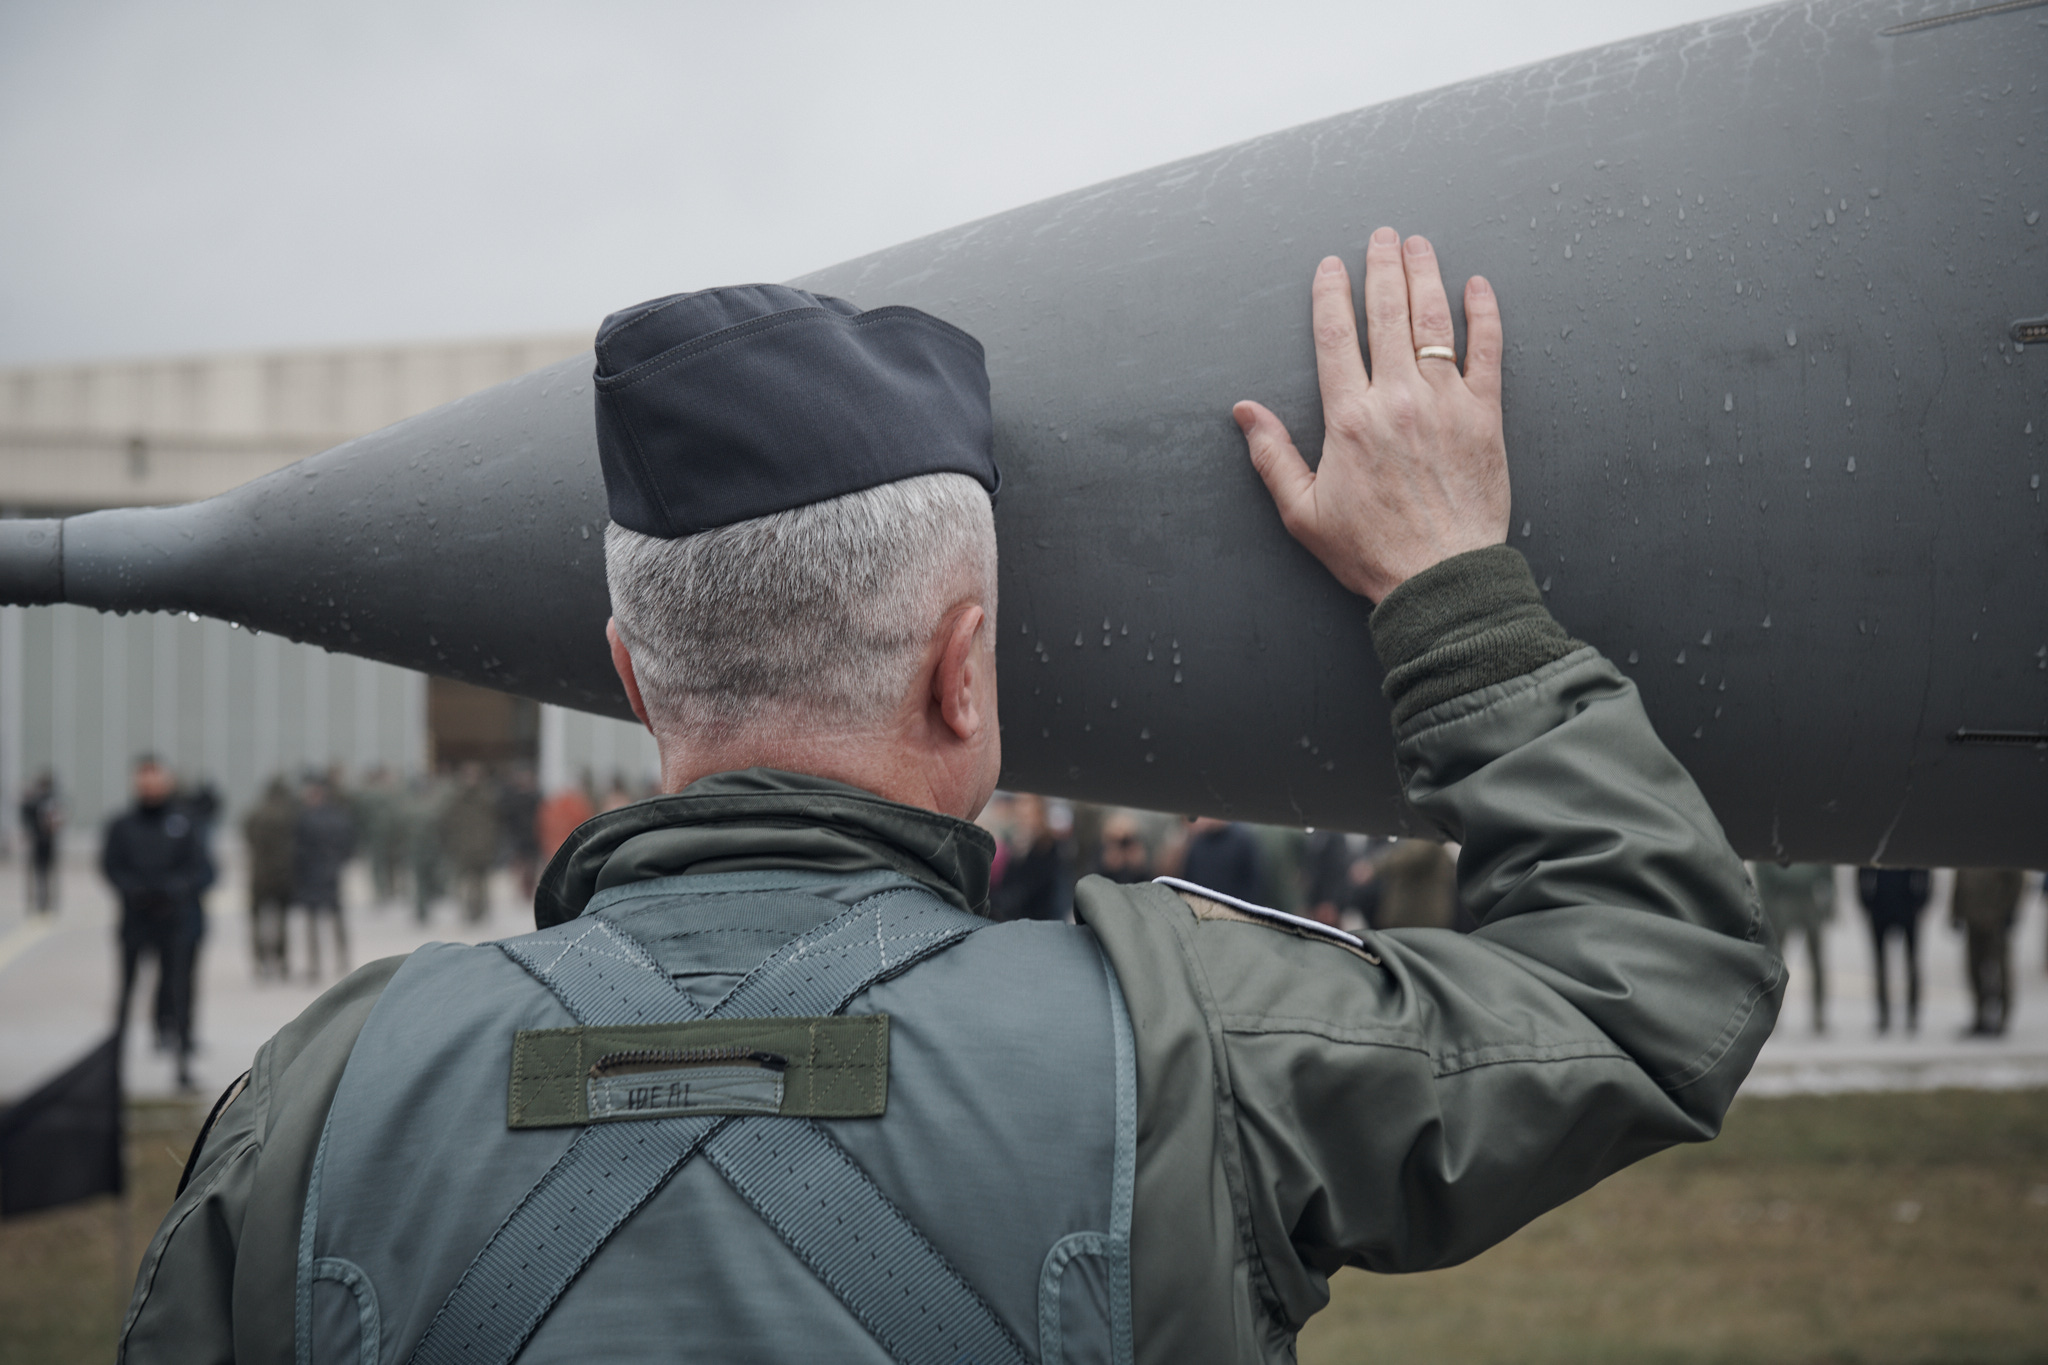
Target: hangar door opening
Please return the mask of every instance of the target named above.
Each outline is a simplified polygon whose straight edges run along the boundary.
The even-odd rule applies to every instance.
[[[449,679],[434,677],[428,678],[427,725],[430,760],[436,770],[473,761],[498,770],[515,765],[535,765],[539,762],[540,706],[535,701]]]

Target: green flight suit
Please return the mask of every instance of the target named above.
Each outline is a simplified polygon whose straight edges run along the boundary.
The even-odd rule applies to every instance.
[[[1075,906],[1115,967],[1135,1027],[1139,1089],[1137,1185],[1132,1258],[1137,1359],[1149,1362],[1285,1361],[1339,1266],[1415,1271],[1463,1261],[1622,1166],[1676,1142],[1710,1139],[1773,1024],[1785,980],[1747,876],[1692,781],[1654,735],[1631,682],[1552,622],[1520,555],[1499,546],[1446,561],[1390,594],[1371,619],[1395,715],[1399,772],[1416,811],[1461,845],[1459,892],[1479,931],[1397,930],[1367,936],[1367,951],[1277,928],[1228,907],[1160,887],[1084,879]],[[294,1252],[314,1146],[352,1044],[398,961],[371,964],[335,988],[260,1050],[247,1089],[220,1117],[142,1266],[122,1340],[128,1361],[291,1361]],[[819,779],[758,770],[724,774],[592,820],[556,854],[535,900],[542,925],[570,919],[598,890],[644,878],[769,867],[903,871],[963,909],[985,906],[992,843],[976,826]]]

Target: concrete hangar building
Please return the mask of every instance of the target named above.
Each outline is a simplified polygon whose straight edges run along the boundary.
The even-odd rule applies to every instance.
[[[162,614],[105,615],[73,606],[0,608],[0,805],[6,844],[16,839],[18,792],[42,770],[57,774],[73,834],[87,834],[127,799],[128,772],[136,755],[156,752],[188,779],[211,781],[237,814],[271,776],[339,764],[353,775],[379,763],[408,775],[462,760],[536,764],[546,791],[582,776],[649,781],[658,769],[653,741],[636,727],[251,632],[217,621]],[[588,349],[586,334],[561,334],[482,341],[186,357],[0,369],[0,516],[52,516],[115,506],[172,504],[207,498],[321,450]]]

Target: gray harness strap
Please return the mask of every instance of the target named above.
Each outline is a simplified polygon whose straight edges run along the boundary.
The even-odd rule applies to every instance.
[[[707,1145],[704,1155],[897,1361],[922,1365],[1023,1365],[1025,1355],[986,1303],[820,1125],[810,1120],[741,1119],[724,1127]]]
[[[815,1121],[791,1118],[696,1116],[589,1126],[496,1231],[444,1301],[411,1357],[412,1365],[509,1365],[575,1277],[616,1231],[700,1150],[898,1362],[914,1365],[1024,1365],[1023,1349],[975,1291]],[[587,918],[499,946],[557,996],[578,1022],[595,1026],[714,1018],[835,1014],[860,992],[955,944],[986,923],[942,904],[926,892],[898,889],[870,896],[769,956],[707,1014],[631,939],[600,918]]]
[[[601,918],[584,918],[517,940],[496,945],[550,990],[581,1024],[599,1026],[674,1022],[679,1014],[688,1020],[703,1017],[695,1002],[664,973],[642,946]]]
[[[611,1236],[697,1151],[708,1134],[726,1120],[708,1115],[637,1123],[596,1124],[586,1128],[492,1237],[449,1294],[410,1358],[414,1365],[512,1361],[570,1283]]]

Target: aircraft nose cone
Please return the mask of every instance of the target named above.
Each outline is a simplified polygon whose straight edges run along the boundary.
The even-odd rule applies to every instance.
[[[58,603],[64,600],[61,554],[62,536],[61,519],[0,519],[0,602],[25,606]]]

